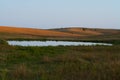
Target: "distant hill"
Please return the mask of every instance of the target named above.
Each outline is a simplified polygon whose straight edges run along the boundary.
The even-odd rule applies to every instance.
[[[22,28],[12,27],[4,26],[0,26],[0,33],[6,33],[15,34],[19,34],[23,35],[21,34],[27,35],[40,36],[53,36],[56,37],[54,36],[59,37],[63,36],[61,37],[72,36],[70,37],[74,36],[72,37],[77,36],[75,37],[80,36],[82,35],[68,33],[56,31],[46,30],[40,29],[26,28]]]
[[[87,28],[66,28],[50,29],[41,29],[25,28],[10,27],[8,26],[0,26],[0,38],[10,39],[11,38],[32,38],[36,39],[37,38],[46,37],[47,39],[47,37],[51,38],[49,37],[54,38],[52,37],[57,38],[67,38],[76,39],[74,38],[81,39],[91,39],[102,38],[111,39],[111,38],[115,39],[119,39],[120,38],[119,34],[120,36],[120,30],[110,29],[103,29]]]
[[[98,35],[103,35],[116,34],[120,33],[120,30],[112,29],[104,29],[90,28],[81,28],[75,27],[77,28],[63,28],[55,29],[51,29],[51,30],[63,32],[77,34],[79,34],[87,36]]]

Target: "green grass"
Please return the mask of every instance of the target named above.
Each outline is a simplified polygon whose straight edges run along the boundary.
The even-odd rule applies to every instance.
[[[120,47],[119,45],[113,46],[60,46],[54,47],[50,46],[46,47],[24,47],[16,46],[2,45],[1,43],[0,48],[0,80],[120,80]]]
[[[105,34],[96,36],[72,37],[67,37],[41,36],[25,34],[9,33],[4,32],[0,32],[0,39],[5,39],[0,41],[0,80],[120,80],[120,37],[119,32],[115,34],[113,34],[109,32],[102,32]],[[54,40],[58,41],[62,40],[63,41],[73,41],[92,42],[96,42],[111,43],[115,45],[111,46],[60,46],[54,47],[50,46],[46,47],[29,47],[13,46],[9,46],[8,44],[5,40],[41,40],[43,41],[50,40]],[[60,29],[61,30],[65,31],[66,30]]]
[[[8,45],[7,41],[0,39],[0,44],[3,45]]]

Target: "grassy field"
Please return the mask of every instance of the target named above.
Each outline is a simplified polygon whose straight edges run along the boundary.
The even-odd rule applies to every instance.
[[[60,46],[54,47],[50,46],[46,47],[28,47],[12,46],[6,45],[8,44],[2,45],[1,43],[0,48],[0,80],[120,80],[120,46],[76,46]]]
[[[0,39],[13,40],[42,40],[40,39],[45,40],[66,40],[81,41],[92,41],[90,40],[95,41],[97,40],[102,41],[115,40],[119,41],[120,39],[120,30],[118,29],[114,30],[116,29],[100,29],[90,28],[92,29],[88,28],[66,28],[50,29],[41,29],[25,28],[10,27],[6,26],[0,26]]]
[[[54,47],[50,46],[46,47],[32,47],[12,46],[8,45],[6,41],[4,40],[0,40],[0,80],[120,80],[120,30],[102,29],[96,29],[76,28],[69,28],[53,29],[45,30],[31,29],[25,28],[1,27],[0,25],[0,39],[13,40],[44,40],[42,41],[49,40],[53,40],[82,41],[87,42],[85,41],[96,42],[102,42],[115,44],[112,46],[60,46]]]

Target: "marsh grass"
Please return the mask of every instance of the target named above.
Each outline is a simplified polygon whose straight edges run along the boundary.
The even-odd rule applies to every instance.
[[[2,72],[0,72],[0,80],[120,80],[120,47],[119,45],[113,46],[60,46],[54,47],[50,46],[46,47],[29,47],[15,46],[1,45],[0,48],[0,70],[2,70]]]
[[[8,42],[6,40],[0,39],[0,45],[8,45]]]

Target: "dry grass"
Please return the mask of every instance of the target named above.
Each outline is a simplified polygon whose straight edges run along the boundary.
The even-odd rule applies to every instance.
[[[0,32],[12,33],[17,34],[27,34],[31,35],[44,36],[60,36],[58,37],[63,36],[63,37],[67,36],[72,37],[73,36],[78,37],[76,36],[80,36],[82,35],[74,34],[66,33],[64,32],[52,31],[40,29],[24,28],[18,28],[12,27],[0,26]]]
[[[86,35],[101,35],[103,34],[99,32],[94,30],[91,30],[83,28],[69,28],[68,31],[73,32],[80,33]]]
[[[67,28],[51,29],[47,30],[43,29],[39,29],[27,28],[20,28],[14,27],[0,26],[0,38],[3,39],[9,39],[16,40],[14,39],[18,40],[21,39],[19,40],[23,39],[23,40],[25,39],[30,40],[28,39],[34,40],[43,39],[56,40],[54,39],[59,40],[120,40],[120,35],[119,37],[120,31],[120,30],[108,29],[96,29],[92,28],[94,29],[84,28]]]

